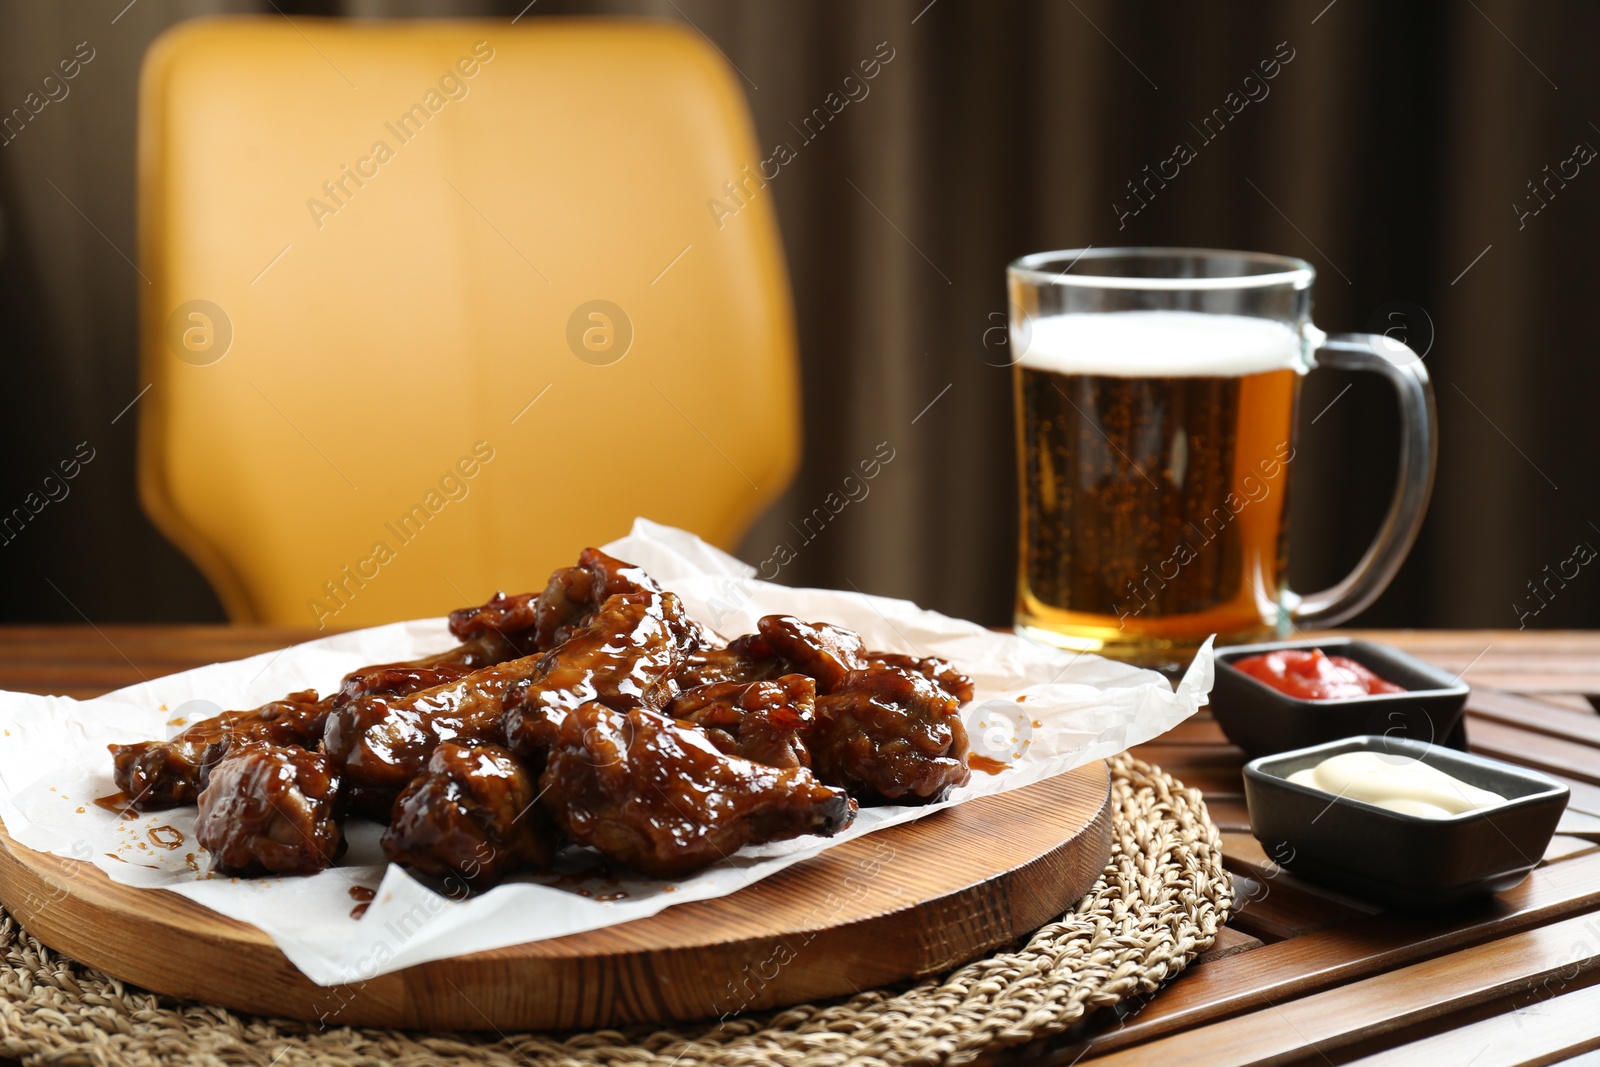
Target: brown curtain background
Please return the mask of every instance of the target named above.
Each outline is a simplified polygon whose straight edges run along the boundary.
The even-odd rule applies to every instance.
[[[746,558],[761,559],[862,460],[887,441],[895,460],[785,571],[785,580],[892,594],[993,624],[1009,621],[1015,531],[1009,379],[999,334],[1004,263],[1030,250],[1120,244],[1238,247],[1302,255],[1318,267],[1317,322],[1328,331],[1403,328],[1435,377],[1442,445],[1433,507],[1419,545],[1392,590],[1359,621],[1374,625],[1515,627],[1529,591],[1585,541],[1600,547],[1600,484],[1594,466],[1600,378],[1595,341],[1600,175],[1587,165],[1537,205],[1527,185],[1558,169],[1580,142],[1600,148],[1600,9],[1582,2],[1385,3],[1379,0],[1133,5],[1100,0],[802,0],[570,0],[86,0],[54,4],[0,0],[0,113],[8,113],[83,41],[95,57],[0,156],[0,340],[6,366],[0,511],[9,511],[83,441],[95,451],[70,490],[0,550],[0,619],[94,621],[222,618],[206,583],[142,518],[133,484],[135,371],[134,104],[139,58],[158,32],[184,18],[228,11],[362,18],[638,14],[692,23],[742,72],[763,145],[791,142],[798,154],[772,184],[792,272],[803,356],[807,438],[804,467],[792,490],[748,536]],[[1395,411],[1382,383],[1320,371],[1307,386],[1293,508],[1295,584],[1304,590],[1332,583],[1359,557],[1385,509],[1394,471]],[[881,74],[808,144],[794,128],[882,44],[894,52]],[[1210,144],[1191,130],[1264,60],[1291,48],[1294,57]],[[1600,575],[1585,567],[1527,625],[1600,625]],[[1198,157],[1121,227],[1113,205],[1180,140],[1198,145]]]

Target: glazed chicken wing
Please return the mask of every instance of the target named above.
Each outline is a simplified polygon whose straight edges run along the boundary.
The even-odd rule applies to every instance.
[[[445,741],[477,745],[499,740],[504,697],[517,684],[539,673],[542,656],[528,656],[484,668],[448,683],[401,696],[379,695],[361,697],[329,712],[322,739],[322,749],[341,771],[358,808],[370,814],[386,815],[395,795],[422,772],[436,746]]]
[[[611,596],[586,625],[540,660],[539,668],[505,698],[504,737],[509,748],[535,767],[551,739],[550,731],[564,712],[596,699],[617,710],[660,709],[677,695],[676,675],[686,655],[699,646],[699,630],[687,616],[676,596],[670,593],[638,592]]]
[[[807,623],[789,616],[763,617],[758,624],[761,633],[738,639],[728,647],[739,647],[742,658],[760,663],[763,656],[779,656],[789,668],[817,678],[819,693],[830,693],[841,684],[846,672],[874,667],[895,667],[927,677],[964,704],[972,699],[975,687],[971,679],[940,656],[920,657],[898,653],[865,650],[862,640],[854,631],[831,623]]]
[[[817,723],[807,737],[814,770],[821,781],[845,788],[862,803],[924,803],[942,799],[949,789],[968,781],[966,729],[958,715],[959,701],[926,677],[890,666],[849,672],[832,694],[817,698]]]
[[[278,745],[317,746],[322,736],[326,718],[333,709],[365,697],[397,697],[445,685],[482,668],[530,654],[535,646],[532,616],[519,617],[503,608],[504,601],[521,599],[497,595],[488,605],[452,613],[452,630],[463,642],[448,651],[413,661],[379,664],[361,668],[345,676],[336,695],[320,699],[314,690],[300,691],[252,710],[228,712],[193,724],[172,739],[111,746],[114,779],[135,810],[150,811],[193,803],[205,787],[207,770],[223,757],[231,741],[259,740]],[[457,615],[476,618],[475,623],[456,625]]]
[[[974,694],[974,681],[947,660],[937,656],[923,657],[885,652],[866,652],[865,657],[869,667],[895,667],[920,675],[932,681],[963,704],[970,702]]]
[[[206,771],[223,755],[231,739],[256,740],[279,745],[315,746],[333,701],[319,699],[315,690],[304,690],[252,710],[232,711],[195,723],[168,741],[151,741],[109,746],[113,757],[113,775],[117,786],[128,798],[129,807],[139,811],[153,811],[194,803],[204,788]]]
[[[388,859],[440,879],[455,874],[477,889],[494,885],[506,874],[532,867],[548,867],[559,841],[548,815],[540,805],[535,777],[506,749],[491,745],[471,748],[449,742],[438,745],[429,759],[427,769],[400,794],[381,844]]]
[[[816,683],[811,677],[792,673],[773,680],[713,683],[686,690],[664,709],[669,717],[697,725],[705,730],[714,745],[725,753],[780,768],[810,767],[810,759],[802,736],[815,722]]]
[[[233,745],[226,756],[211,770],[207,786],[199,797],[195,830],[198,843],[210,852],[216,870],[232,874],[312,874],[329,866],[342,849],[342,834],[336,815],[340,780],[326,756],[297,747],[247,742]]]
[[[654,877],[677,877],[728,856],[743,845],[810,834],[832,835],[853,821],[857,807],[844,791],[823,786],[804,768],[779,769],[721,753],[702,731],[647,710],[615,711],[597,703],[587,703],[552,720],[554,736],[541,782],[544,801],[560,827],[575,842],[592,846],[608,857]]]
[[[816,679],[816,723],[802,737],[818,780],[847,789],[863,803],[918,803],[940,799],[951,787],[967,781],[965,729],[955,713],[973,694],[972,680],[942,658],[867,651],[855,631],[826,622],[806,622],[791,616],[769,615],[758,620],[758,634],[742,637],[728,647],[740,650],[734,659],[761,665],[774,657],[783,668]]]
[[[594,614],[612,595],[646,592],[661,594],[661,587],[640,568],[610,556],[596,548],[590,547],[581,552],[576,566],[555,570],[538,600],[535,613],[535,631],[541,650],[551,650],[587,623]]]
[[[587,631],[609,597],[619,594],[660,595],[658,585],[640,569],[590,547],[581,554],[577,566],[555,570],[542,594],[497,595],[481,606],[451,612],[450,632],[463,642],[461,648],[484,651],[474,672],[440,678],[436,684],[349,699],[329,716],[323,747],[343,769],[357,806],[370,810],[385,809],[394,794],[419,773],[440,741],[483,743],[501,738],[501,712],[508,689],[551,670],[542,657],[577,633]]]
[[[724,647],[705,646],[686,657],[677,677],[680,687],[685,690],[705,685],[721,683],[747,683],[774,678],[784,673],[784,664],[760,634],[754,634],[737,638]]]
[[[334,706],[341,706],[359,698],[377,695],[400,696],[445,684],[468,675],[481,667],[457,663],[439,664],[426,666],[410,663],[394,663],[370,666],[346,676],[333,702]]]
[[[452,611],[449,617],[450,632],[467,645],[488,635],[499,635],[517,646],[517,656],[550,650],[585,625],[602,604],[613,595],[642,592],[662,593],[661,587],[640,568],[591,547],[582,552],[575,566],[555,569],[543,591],[509,596],[500,591],[484,605]]]
[[[347,785],[362,810],[385,813],[395,794],[421,773],[433,751],[443,741],[477,745],[508,739],[512,748],[525,758],[535,758],[541,746],[521,737],[520,709],[524,707],[572,707],[591,699],[603,699],[620,706],[659,706],[676,694],[670,680],[691,640],[691,629],[675,595],[641,592],[613,596],[574,635],[549,652],[496,664],[446,684],[400,697],[365,697],[336,708],[327,717],[322,748],[343,771]]]
[[[867,667],[862,639],[853,631],[827,622],[809,623],[787,615],[768,615],[758,621],[758,630],[766,648],[785,662],[790,670],[816,678],[818,694],[831,693],[842,683],[848,672]],[[752,642],[747,647],[759,647]]]
[[[539,594],[533,592],[511,595],[498,591],[483,605],[452,610],[448,617],[448,627],[452,635],[464,643],[488,634],[524,636],[529,635],[530,640],[535,640]]]

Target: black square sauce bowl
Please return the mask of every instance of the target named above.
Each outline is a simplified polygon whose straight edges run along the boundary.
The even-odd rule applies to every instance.
[[[1338,890],[1410,911],[1436,908],[1514,887],[1539,863],[1568,801],[1569,789],[1546,775],[1497,760],[1398,737],[1366,735],[1256,759],[1245,765],[1244,784],[1252,831],[1267,851],[1294,874]],[[1461,781],[1508,798],[1501,804],[1440,819],[1404,814],[1286,780],[1290,775],[1340,753],[1365,750],[1400,759],[1416,759]]]
[[[1210,698],[1211,712],[1228,739],[1254,758],[1359,735],[1381,735],[1464,748],[1463,710],[1470,688],[1451,674],[1390,646],[1352,638],[1331,637],[1226,647],[1217,649],[1215,680]],[[1287,695],[1233,666],[1238,660],[1274,651],[1315,649],[1354,660],[1384,679],[1402,687],[1406,691],[1326,700],[1310,700]]]

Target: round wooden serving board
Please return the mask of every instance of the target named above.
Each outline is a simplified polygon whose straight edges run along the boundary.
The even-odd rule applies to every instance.
[[[58,951],[144,989],[257,1014],[382,1028],[544,1030],[697,1019],[834,997],[904,979],[941,973],[1022,936],[1060,915],[1092,887],[1110,857],[1110,792],[1107,765],[1097,761],[1074,772],[855,839],[730,896],[675,906],[649,918],[591,932],[431,962],[380,976],[357,986],[318,987],[299,972],[261,931],[168,892],[116,885],[93,865],[25,849],[0,830],[0,902],[38,939]]]

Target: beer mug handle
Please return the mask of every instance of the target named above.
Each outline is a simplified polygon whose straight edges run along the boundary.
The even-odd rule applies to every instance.
[[[1331,626],[1348,619],[1368,607],[1383,592],[1401,566],[1422,524],[1434,480],[1437,446],[1434,399],[1430,381],[1420,357],[1412,349],[1388,336],[1367,334],[1330,335],[1314,355],[1314,365],[1376,372],[1388,379],[1397,391],[1401,418],[1399,473],[1391,506],[1375,538],[1353,571],[1337,584],[1321,592],[1298,597],[1290,593],[1285,604],[1295,625]]]

